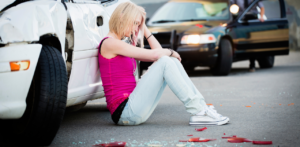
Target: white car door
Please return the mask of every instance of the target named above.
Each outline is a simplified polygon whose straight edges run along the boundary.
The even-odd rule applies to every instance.
[[[106,13],[102,5],[98,1],[98,4],[78,3],[68,3],[68,11],[73,25],[74,33],[74,45],[72,59],[72,66],[71,73],[68,86],[68,101],[67,106],[72,105],[86,101],[92,99],[105,96],[104,94],[98,66],[98,51],[97,46],[99,45],[99,41],[105,36],[109,29],[108,26],[109,17]],[[103,20],[103,24],[97,24],[97,18]]]

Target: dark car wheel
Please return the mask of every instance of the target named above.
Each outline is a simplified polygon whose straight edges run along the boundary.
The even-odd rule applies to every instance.
[[[45,146],[50,145],[56,134],[58,130],[64,115],[65,111],[67,95],[67,74],[65,65],[61,54],[56,48],[49,46],[43,46],[40,55],[38,62],[31,85],[27,96],[26,101],[27,106],[24,115],[20,119],[16,120],[1,120],[0,123],[6,127],[1,130],[1,139],[10,145],[14,144],[24,146]]]
[[[257,60],[259,64],[260,68],[272,68],[274,64],[275,57],[273,56],[265,56],[267,57],[263,57],[257,58]]]
[[[213,75],[228,75],[230,72],[232,64],[232,46],[229,40],[227,39],[222,39],[220,42],[220,46],[218,54],[218,58],[217,61],[216,66],[210,68]]]

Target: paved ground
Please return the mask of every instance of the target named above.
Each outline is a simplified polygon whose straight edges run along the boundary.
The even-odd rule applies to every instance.
[[[82,110],[72,113],[66,114],[59,131],[51,146],[91,146],[96,143],[102,142],[119,141],[126,141],[129,146],[147,146],[146,143],[156,143],[164,144],[168,147],[174,146],[179,140],[188,139],[190,134],[196,137],[212,138],[218,140],[205,143],[198,143],[193,146],[231,146],[244,146],[255,146],[250,143],[233,144],[221,139],[222,136],[233,135],[250,139],[274,141],[272,146],[288,147],[300,146],[300,119],[299,115],[300,111],[300,52],[291,52],[289,56],[277,56],[275,59],[275,66],[270,69],[258,69],[253,73],[248,73],[248,61],[234,63],[232,71],[229,76],[217,77],[211,75],[208,69],[200,68],[193,72],[189,73],[193,82],[199,90],[205,97],[207,103],[212,103],[217,108],[218,112],[230,118],[230,124],[222,126],[208,127],[208,129],[202,132],[196,132],[194,127],[187,125],[190,115],[186,113],[183,105],[176,97],[169,88],[165,90],[161,100],[151,117],[143,125],[127,127],[114,125],[111,119],[109,111],[106,108],[105,99],[97,100],[89,102]]]

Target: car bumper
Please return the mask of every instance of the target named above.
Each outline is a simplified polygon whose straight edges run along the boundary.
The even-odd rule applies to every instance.
[[[17,45],[12,45],[5,47],[0,48],[0,119],[15,119],[20,118],[23,114],[26,108],[26,99],[28,91],[30,87],[39,56],[42,46],[38,44],[15,44]],[[22,61],[24,60],[29,60],[30,64],[29,69],[22,71],[10,71],[10,61]]]
[[[218,48],[213,44],[203,44],[201,45],[187,45],[179,46],[177,49],[177,51],[180,55],[182,59],[182,63],[183,65],[202,66],[214,66],[216,63],[218,56]]]

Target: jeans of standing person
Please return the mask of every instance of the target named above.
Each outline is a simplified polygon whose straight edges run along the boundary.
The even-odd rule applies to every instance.
[[[130,94],[129,99],[123,111],[118,123],[120,125],[138,125],[146,121],[150,116],[152,114],[158,103],[167,84],[173,92],[185,106],[187,112],[193,115],[198,113],[207,107],[203,97],[194,85],[188,76],[179,60],[173,57],[163,56],[153,64],[143,76],[138,83],[134,91]]]

